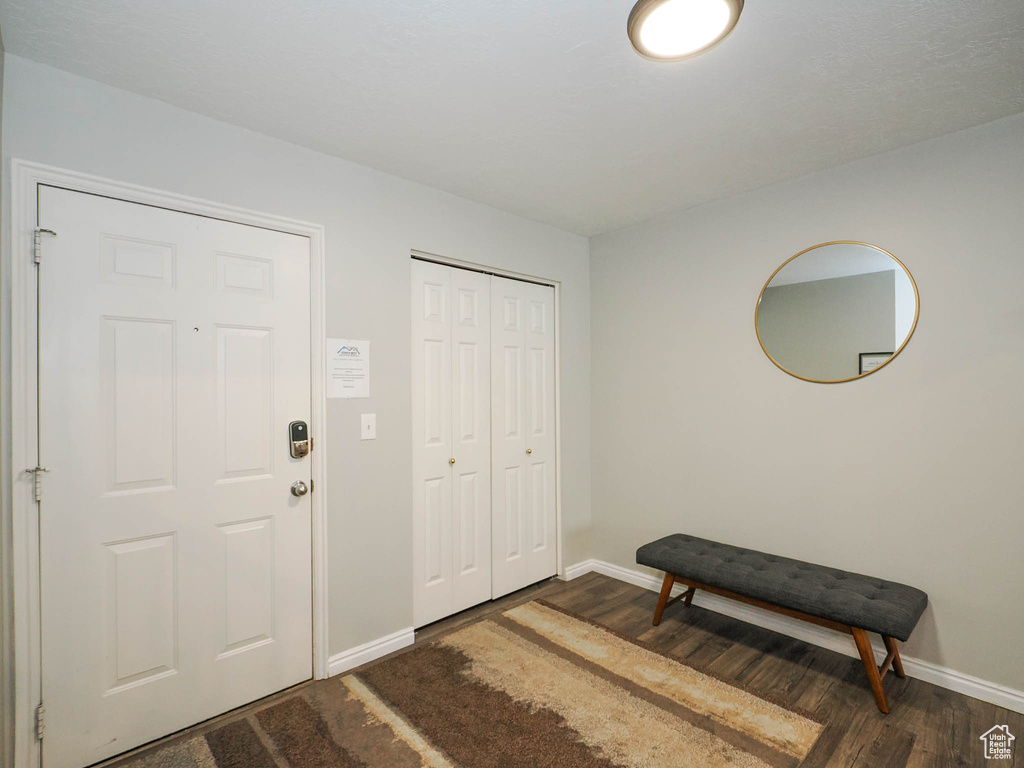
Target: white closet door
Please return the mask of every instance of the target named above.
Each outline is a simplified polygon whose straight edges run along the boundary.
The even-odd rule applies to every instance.
[[[554,288],[492,276],[491,287],[492,461],[492,598],[498,597],[556,574],[554,378]]]
[[[309,459],[291,459],[286,438],[288,422],[310,419],[309,241],[305,238],[43,186],[39,193],[40,222],[59,234],[46,242],[40,272],[40,454],[49,471],[41,504],[42,688],[47,714],[44,754],[46,768],[75,768],[91,764],[311,677],[311,500],[288,492],[293,480],[309,480]]]
[[[453,474],[452,534],[453,542],[453,602],[450,612],[457,612],[490,599],[491,594],[490,381],[490,287],[488,275],[451,268],[452,319],[452,382]]]
[[[489,278],[483,274],[415,260],[412,265],[414,486],[414,625],[419,627],[489,599],[491,594],[490,431],[490,319]]]
[[[452,471],[451,459],[455,458],[452,440],[452,371],[451,268],[415,260],[412,264],[412,366],[413,472],[413,520],[414,626],[419,627],[452,614],[453,598]]]

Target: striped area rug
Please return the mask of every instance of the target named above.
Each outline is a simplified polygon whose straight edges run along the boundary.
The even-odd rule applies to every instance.
[[[802,762],[822,732],[820,724],[539,600],[517,607],[350,675],[308,686],[292,696],[211,731],[134,758],[122,768],[492,768],[519,766],[535,768],[794,768]]]

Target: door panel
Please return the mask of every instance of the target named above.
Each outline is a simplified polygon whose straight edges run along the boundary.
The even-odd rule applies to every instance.
[[[268,328],[246,328],[217,326],[215,330],[217,339],[217,366],[216,371],[218,452],[222,470],[217,482],[271,474],[273,446],[271,431],[273,418],[271,396],[273,385],[273,330]]]
[[[45,768],[80,768],[311,677],[311,522],[309,498],[289,495],[291,482],[309,478],[309,463],[288,456],[287,423],[310,418],[309,241],[304,238],[42,186],[39,197],[40,223],[59,232],[47,245],[40,271],[40,448],[42,463],[50,468],[40,508],[43,688],[48,720],[44,750]]]
[[[452,320],[453,368],[452,391],[454,479],[453,508],[453,540],[456,544],[453,566],[453,591],[451,612],[457,612],[488,600],[491,592],[490,495],[490,313],[489,280],[486,275],[461,269],[448,268],[453,296],[457,297],[458,313]]]
[[[492,516],[493,557],[492,597],[498,597],[556,574],[555,532],[554,435],[554,294],[552,288],[492,276],[491,280],[492,324],[492,463],[493,473]]]
[[[490,598],[490,338],[490,305],[488,277],[477,273],[414,260],[412,264],[413,401],[414,625],[419,627]]]
[[[106,436],[108,491],[112,493],[157,488],[168,488],[174,485],[175,467],[174,437],[175,433],[175,323],[140,319],[102,317],[100,321],[100,348],[97,374],[102,387],[101,404],[102,421],[107,425]]]
[[[479,476],[476,472],[464,472],[459,474],[458,505],[459,517],[455,527],[458,532],[457,551],[458,555],[456,576],[465,576],[480,570],[482,561],[479,542],[480,538],[477,523],[481,502],[488,501],[481,492]]]
[[[178,591],[176,538],[172,533],[106,545],[109,577],[104,587],[104,603],[110,607],[105,618],[107,624],[105,657],[111,662],[107,677],[109,683],[103,695],[115,693],[127,686],[136,685],[176,672],[178,668],[178,628],[176,596]]]
[[[275,636],[273,596],[276,590],[273,562],[274,540],[274,522],[271,517],[217,526],[222,536],[223,554],[223,579],[217,580],[224,585],[225,622],[222,648],[218,658],[226,654],[239,652],[270,640]]]
[[[555,441],[554,330],[554,288],[530,284],[523,284],[529,307],[529,321],[525,330],[526,344],[529,349],[527,378],[529,395],[527,410],[529,414],[530,434],[527,439],[530,486],[529,496],[530,512],[527,517],[531,530],[529,535],[530,551],[526,556],[528,584],[555,575],[557,567],[556,539],[555,478],[556,445]]]
[[[436,588],[445,594],[446,603],[450,589],[450,512],[450,487],[447,476],[438,478],[427,478],[424,483],[424,520],[425,558],[423,570],[423,584],[429,588]]]
[[[548,531],[545,524],[548,512],[547,506],[548,490],[548,475],[546,462],[541,461],[532,463],[531,470],[531,505],[530,509],[532,532],[531,548],[534,553],[544,550],[548,545]]]
[[[412,359],[413,475],[413,521],[414,625],[418,627],[450,614],[453,596],[452,519],[452,430],[451,294],[450,277],[445,268],[415,260],[412,264]]]

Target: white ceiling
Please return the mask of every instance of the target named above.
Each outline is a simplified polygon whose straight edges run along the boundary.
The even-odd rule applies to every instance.
[[[646,61],[631,50],[624,31],[632,0],[397,0],[382,2],[305,0],[0,0],[0,23],[6,48],[10,52],[588,236],[614,230],[665,212],[692,206],[1024,111],[1024,1],[1012,0],[748,0],[735,32],[722,45],[693,60],[668,64]]]

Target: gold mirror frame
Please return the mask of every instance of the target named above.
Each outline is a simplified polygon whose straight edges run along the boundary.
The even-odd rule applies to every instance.
[[[759,345],[766,356],[776,367],[795,378],[812,383],[835,384],[856,380],[877,372],[892,362],[906,346],[915,332],[920,312],[920,298],[917,284],[909,269],[894,255],[881,247],[861,241],[839,240],[821,243],[805,249],[786,260],[771,274],[759,293],[755,308],[754,323]],[[765,291],[779,272],[791,262],[811,251],[830,245],[858,245],[868,247],[880,252],[891,258],[906,274],[913,288],[915,297],[915,307],[914,320],[904,341],[887,360],[870,371],[843,379],[825,380],[806,377],[789,370],[779,363],[767,350],[761,337],[758,325],[758,314]]]

